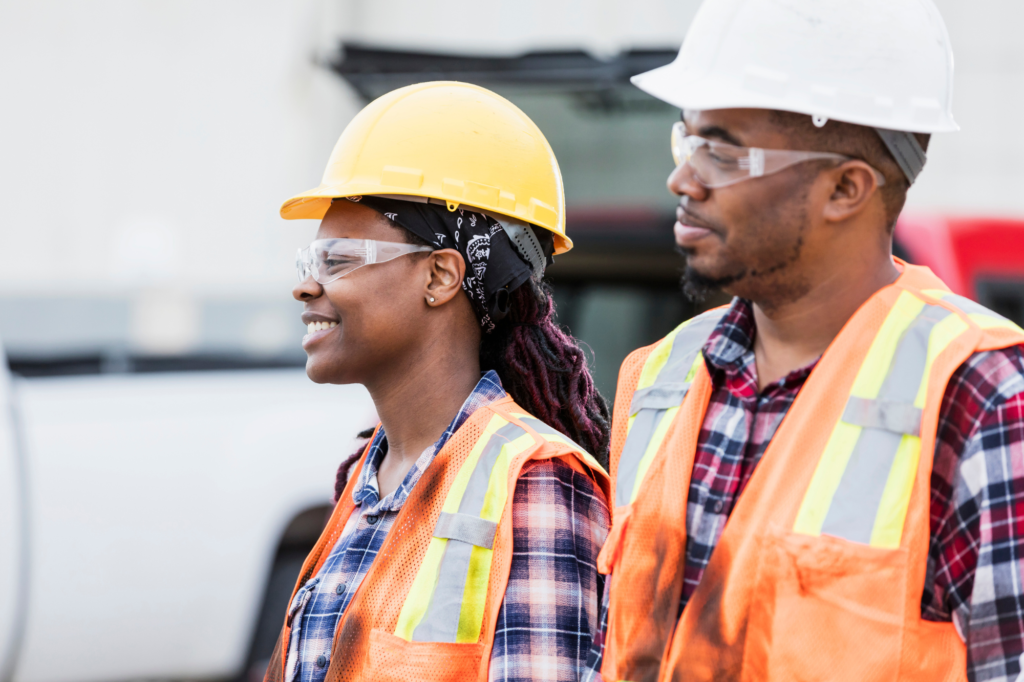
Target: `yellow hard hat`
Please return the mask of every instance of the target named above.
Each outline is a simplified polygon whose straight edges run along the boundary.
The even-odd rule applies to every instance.
[[[573,244],[565,235],[564,183],[553,151],[538,127],[514,104],[485,88],[458,82],[428,82],[398,89],[371,102],[348,124],[331,155],[320,186],[286,200],[279,212],[284,219],[322,219],[334,198],[368,195],[406,195],[445,200],[450,211],[462,205],[512,217],[552,231],[556,255],[568,251]]]

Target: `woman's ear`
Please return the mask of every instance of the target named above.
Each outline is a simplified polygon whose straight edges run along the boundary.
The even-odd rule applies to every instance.
[[[461,289],[466,270],[465,262],[459,251],[452,249],[440,249],[432,252],[427,256],[428,280],[424,293],[427,304],[431,306],[439,306],[451,300]]]

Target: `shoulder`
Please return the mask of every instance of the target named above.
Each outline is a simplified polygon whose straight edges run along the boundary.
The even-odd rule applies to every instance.
[[[610,523],[607,501],[599,485],[590,477],[578,471],[559,458],[528,461],[524,466],[517,482],[514,502],[517,507],[526,505],[537,509],[548,508],[572,509],[574,515],[581,515],[607,527]]]
[[[1024,348],[1014,347],[976,353],[959,367],[947,385],[940,414],[933,467],[933,494],[937,485],[947,498],[952,496],[959,483],[966,484],[966,488],[957,494],[972,497],[984,489],[989,470],[1002,470],[1006,467],[994,465],[996,461],[1011,460],[1024,452]]]
[[[1007,348],[976,353],[963,363],[952,376],[946,388],[942,409],[943,419],[951,413],[959,412],[976,419],[997,412],[1003,405],[1024,393],[1024,349],[1020,346],[1012,346]]]

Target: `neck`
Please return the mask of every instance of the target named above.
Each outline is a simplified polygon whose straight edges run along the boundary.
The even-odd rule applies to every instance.
[[[392,465],[414,464],[420,454],[439,439],[480,379],[478,350],[474,348],[461,348],[456,344],[439,340],[422,346],[404,362],[366,384],[388,439],[388,459]]]
[[[868,263],[857,263],[855,258],[837,259],[816,278],[805,294],[794,300],[765,307],[754,301],[754,312],[757,331],[754,344],[759,390],[800,368],[805,367],[821,356],[860,306],[879,290],[893,283],[900,274],[886,252]]]

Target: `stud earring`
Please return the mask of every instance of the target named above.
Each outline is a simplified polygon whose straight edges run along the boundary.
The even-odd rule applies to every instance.
[[[435,298],[434,297],[430,297],[429,300],[431,303],[435,302]]]

